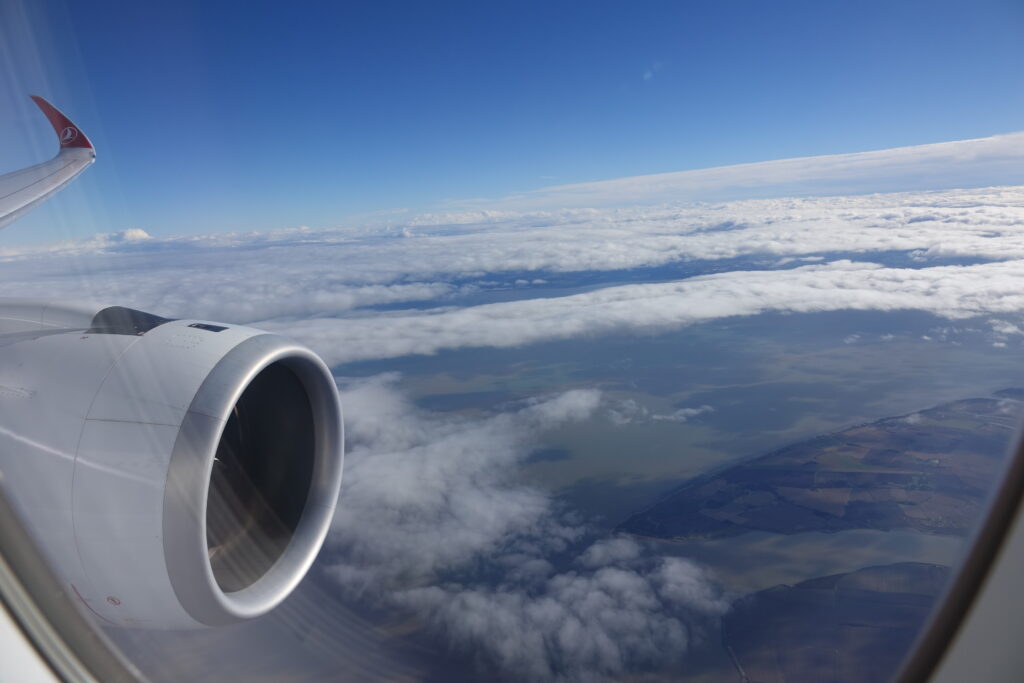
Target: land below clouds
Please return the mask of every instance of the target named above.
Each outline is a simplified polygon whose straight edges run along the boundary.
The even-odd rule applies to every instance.
[[[618,531],[659,540],[694,541],[732,537],[754,531],[790,535],[812,532],[834,533],[853,530],[890,531],[900,529],[941,536],[964,536],[977,524],[984,500],[995,483],[1023,409],[1024,389],[1004,389],[992,397],[956,400],[914,413],[879,420],[808,439],[691,480],[665,495],[658,503],[620,524]],[[748,593],[735,600],[722,622],[722,646],[738,680],[884,680],[894,673],[919,632],[950,575],[950,567],[926,562],[899,562],[828,575]]]
[[[754,530],[783,534],[871,529],[886,531],[904,527],[934,534],[965,535],[976,522],[986,495],[994,483],[1020,416],[1024,390],[1006,389],[989,398],[962,399],[908,415],[884,419],[806,440],[686,483],[649,508],[630,517],[618,527],[618,531],[654,539],[675,540],[728,537]]]

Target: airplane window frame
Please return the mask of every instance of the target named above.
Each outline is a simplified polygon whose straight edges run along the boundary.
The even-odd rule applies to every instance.
[[[0,610],[5,608],[42,659],[47,663],[57,679],[77,683],[145,683],[145,677],[79,608],[53,573],[0,486]]]
[[[894,683],[915,683],[929,681],[938,673],[944,658],[955,645],[955,641],[985,589],[998,561],[998,555],[1008,544],[1014,524],[1024,515],[1024,431],[1019,427],[1008,453],[1007,463],[978,526],[954,574],[953,579],[936,605],[924,628],[920,631],[899,672],[893,679]]]

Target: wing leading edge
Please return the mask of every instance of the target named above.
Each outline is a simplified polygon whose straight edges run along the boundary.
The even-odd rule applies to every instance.
[[[5,227],[54,194],[75,178],[95,160],[95,150],[85,134],[67,117],[42,97],[32,96],[33,100],[50,122],[57,136],[60,146],[58,154],[51,160],[17,171],[0,176],[0,228]]]

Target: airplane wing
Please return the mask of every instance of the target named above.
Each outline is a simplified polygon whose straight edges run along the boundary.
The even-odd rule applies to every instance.
[[[33,100],[50,122],[58,138],[60,149],[57,155],[51,160],[17,171],[0,176],[0,228],[4,227],[47,199],[75,178],[95,160],[95,150],[85,134],[67,117],[42,97],[32,96]]]

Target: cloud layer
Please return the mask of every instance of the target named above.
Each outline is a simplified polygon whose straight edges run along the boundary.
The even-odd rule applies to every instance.
[[[843,310],[919,310],[954,319],[986,314],[1006,314],[1024,311],[1024,264],[1016,261],[966,266],[949,266],[920,269],[886,268],[877,264],[842,260],[822,265],[811,265],[783,271],[742,271],[690,278],[681,282],[617,286],[565,297],[528,299],[462,308],[410,312],[349,319],[311,319],[281,325],[271,322],[268,326],[297,336],[323,352],[328,362],[338,363],[477,346],[502,348],[625,331],[665,331],[704,321],[780,311],[803,313]]]
[[[549,187],[500,199],[475,200],[462,205],[482,204],[493,207],[519,210],[557,207],[602,206],[636,202],[677,201],[719,201],[761,197],[878,192],[967,187],[1024,182],[1024,131],[982,138],[855,153],[796,158]]]
[[[761,200],[714,204],[529,212],[481,212],[413,217],[397,226],[315,231],[309,229],[157,240],[136,231],[56,246],[0,250],[0,292],[49,299],[90,298],[174,316],[240,322],[281,331],[308,343],[334,363],[475,346],[511,346],[615,331],[668,329],[720,317],[774,311],[804,312],[843,309],[920,309],[951,318],[1021,311],[1020,289],[1024,249],[1024,187],[861,196]],[[640,279],[662,280],[646,284],[620,284]]]

